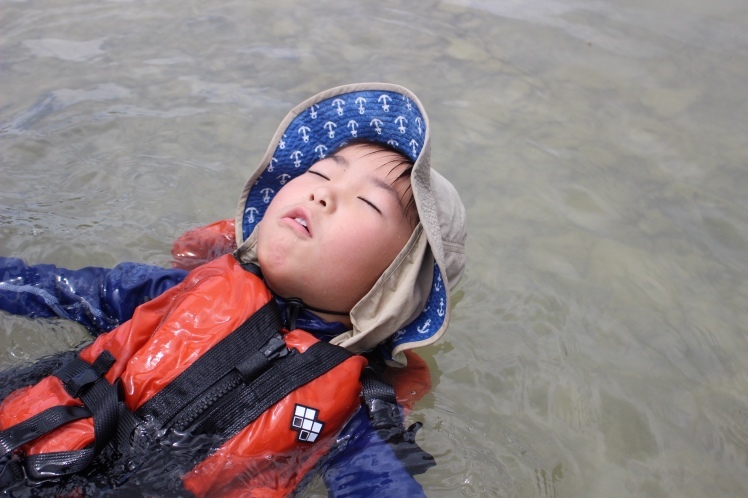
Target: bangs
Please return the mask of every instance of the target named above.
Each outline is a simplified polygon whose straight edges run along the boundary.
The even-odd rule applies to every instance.
[[[358,138],[341,144],[338,150],[350,147],[370,147],[372,150],[366,153],[365,156],[372,156],[382,160],[378,168],[389,168],[388,176],[402,167],[406,167],[392,180],[391,185],[395,186],[399,183],[406,182],[406,187],[400,199],[400,203],[404,215],[413,229],[420,222],[419,217],[411,187],[411,175],[414,163],[411,160],[389,144]]]

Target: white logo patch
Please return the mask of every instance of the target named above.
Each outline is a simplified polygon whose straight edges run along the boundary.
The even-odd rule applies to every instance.
[[[321,432],[325,423],[317,419],[318,413],[317,409],[296,404],[294,414],[291,425],[291,429],[298,431],[297,441],[310,443],[314,443]]]

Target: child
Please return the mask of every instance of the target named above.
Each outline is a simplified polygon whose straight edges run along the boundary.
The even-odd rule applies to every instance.
[[[124,318],[133,317],[83,350],[75,362],[33,386],[12,393],[0,406],[0,442],[6,449],[6,475],[22,470],[34,480],[80,472],[92,483],[91,463],[101,464],[106,453],[113,462],[140,440],[151,446],[167,441],[183,487],[195,495],[227,495],[247,488],[283,494],[292,491],[332,443],[333,437],[357,410],[361,375],[367,360],[326,345],[326,341],[357,354],[378,348],[390,364],[404,363],[404,351],[435,342],[445,331],[449,320],[449,292],[464,271],[464,208],[452,185],[429,168],[430,136],[427,117],[416,97],[404,88],[386,84],[362,84],[330,89],[300,104],[284,119],[257,171],[250,178],[240,199],[235,225],[238,250],[199,267],[187,275],[155,271],[157,279],[135,278],[154,299],[130,312],[134,301],[107,287],[95,300],[116,311],[103,318],[90,301],[35,279],[40,272],[65,273],[68,287],[78,276],[58,269],[22,267],[20,274],[0,272],[0,307],[13,312],[39,316],[70,315],[84,323],[110,325]],[[125,468],[99,485],[103,489],[137,481],[137,471],[158,463],[146,453],[119,460]],[[14,428],[49,409],[66,423],[42,436],[33,431],[23,439]],[[175,434],[188,433],[193,439],[208,438],[208,443],[176,458],[174,437],[155,438],[154,430]],[[160,295],[171,279],[183,281]],[[18,260],[2,260],[6,268],[19,264]],[[282,318],[272,312],[277,300]],[[273,332],[282,327],[282,340]],[[122,385],[119,398],[114,385]],[[321,343],[300,329],[313,333]]]

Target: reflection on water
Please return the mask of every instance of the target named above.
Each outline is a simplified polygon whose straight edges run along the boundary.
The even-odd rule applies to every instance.
[[[0,254],[73,267],[139,260],[167,266],[171,241],[189,227],[232,216],[238,189],[289,106],[322,89],[349,81],[388,80],[413,88],[427,107],[434,127],[434,163],[462,192],[469,211],[469,266],[451,330],[443,342],[422,352],[432,369],[435,387],[412,415],[426,424],[419,436],[440,464],[420,478],[430,496],[692,496],[741,496],[748,493],[748,329],[748,267],[747,126],[743,82],[748,79],[748,6],[742,1],[693,2],[483,1],[359,2],[348,7],[332,2],[74,2],[60,0],[40,6],[30,2],[5,3],[2,21],[3,90],[0,102]],[[72,346],[86,337],[76,326],[32,321],[1,315],[3,366]],[[314,483],[305,495],[325,496],[322,484]]]

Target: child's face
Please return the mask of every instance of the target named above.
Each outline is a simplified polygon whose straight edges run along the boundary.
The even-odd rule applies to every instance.
[[[413,230],[404,213],[404,195],[409,185],[408,181],[393,182],[407,166],[401,165],[393,169],[388,163],[396,154],[365,145],[349,146],[316,163],[305,173],[289,182],[274,196],[258,228],[257,254],[264,277],[272,290],[284,298],[296,297],[313,307],[337,311],[349,311],[368,291],[405,245]]]

